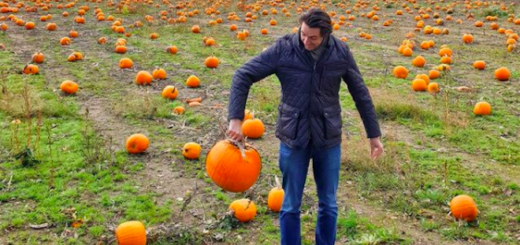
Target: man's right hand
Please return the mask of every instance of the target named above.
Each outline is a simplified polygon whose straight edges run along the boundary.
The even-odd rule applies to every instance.
[[[242,121],[239,119],[231,119],[229,123],[229,125],[228,129],[226,133],[227,135],[231,140],[239,142],[243,140],[242,125]]]

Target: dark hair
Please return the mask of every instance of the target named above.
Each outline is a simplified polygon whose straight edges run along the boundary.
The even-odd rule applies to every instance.
[[[300,26],[303,22],[304,23],[311,28],[320,28],[320,34],[323,38],[324,37],[328,36],[332,31],[331,19],[329,15],[324,11],[318,8],[310,8],[307,12],[303,13],[300,17],[299,20]]]

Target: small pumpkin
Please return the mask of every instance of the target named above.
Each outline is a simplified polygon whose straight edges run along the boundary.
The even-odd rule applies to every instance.
[[[153,33],[151,34],[150,35],[150,39],[154,40],[160,37],[159,36],[157,33]]]
[[[268,195],[268,199],[267,202],[269,209],[273,211],[274,212],[279,212],[281,209],[283,201],[284,195],[284,191],[281,185],[277,176],[275,176],[275,178],[276,186],[271,189]]]
[[[209,68],[217,68],[219,64],[219,60],[218,58],[214,56],[210,56],[205,59],[205,66]]]
[[[239,147],[227,140],[223,140],[216,143],[207,154],[206,161],[206,170],[208,175],[215,184],[227,191],[234,192],[243,192],[250,188],[257,181],[261,168],[261,159],[257,150],[246,144],[242,151]]]
[[[146,230],[144,224],[138,221],[128,221],[123,223],[118,226],[115,232],[118,245],[146,245],[147,241],[146,234]]]
[[[255,139],[260,138],[263,134],[265,129],[263,123],[260,119],[256,118],[254,119],[248,119],[243,122],[242,127],[242,133],[249,138]]]
[[[439,56],[441,57],[448,56],[452,56],[452,50],[450,48],[446,47],[442,48],[439,51]]]
[[[243,119],[244,121],[249,119],[253,119],[254,117],[254,112],[250,110],[246,109],[244,115],[244,119]]]
[[[194,33],[200,33],[200,26],[198,25],[193,25],[191,28],[191,32]]]
[[[186,86],[187,86],[191,88],[195,88],[200,86],[200,81],[198,77],[194,75],[190,75],[186,81]]]
[[[31,30],[35,28],[35,23],[33,22],[29,22],[25,23],[25,26],[26,30]]]
[[[427,89],[427,82],[422,79],[417,78],[413,80],[412,85],[412,89],[415,91],[426,91]]]
[[[426,63],[426,59],[422,56],[418,55],[420,56],[417,56],[417,57],[413,59],[412,64],[413,65],[416,67],[424,67],[424,66]]]
[[[125,54],[127,51],[127,47],[124,45],[117,45],[115,48],[115,52],[121,54]]]
[[[102,45],[106,43],[107,39],[106,37],[102,37],[98,39],[98,44],[101,44]]]
[[[266,28],[262,28],[264,29],[261,29],[261,34],[263,35],[267,35],[268,34],[268,30]]]
[[[431,94],[436,94],[440,92],[439,84],[435,82],[431,82],[433,83],[429,83],[427,88],[428,92],[433,93]]]
[[[76,38],[80,35],[79,34],[77,31],[73,30],[72,29],[69,33],[69,37],[72,38]]]
[[[173,109],[173,113],[179,115],[183,114],[185,112],[185,108],[182,106],[178,106]]]
[[[473,65],[474,68],[480,70],[484,70],[486,66],[486,65],[485,61],[481,60],[478,60],[474,62]]]
[[[450,201],[450,210],[452,215],[457,219],[464,220],[468,222],[475,220],[479,212],[476,204],[474,200],[470,196],[466,195],[459,195],[455,197]]]
[[[182,149],[182,153],[184,157],[191,160],[198,159],[201,151],[201,146],[198,144],[194,142],[189,142],[184,145]]]
[[[156,68],[152,73],[153,78],[155,79],[162,80],[167,78],[167,74],[165,70],[161,68]]]
[[[175,100],[178,94],[178,89],[176,89],[173,85],[169,85],[165,87],[162,92],[162,97],[167,99],[174,100]]]
[[[488,102],[482,101],[477,103],[476,103],[474,107],[473,111],[475,115],[490,115],[491,113],[491,106]]]
[[[240,199],[232,202],[229,207],[229,210],[233,212],[233,216],[238,220],[241,222],[247,222],[251,221],[255,218],[257,211],[256,204],[255,206],[254,202],[248,199]]]
[[[147,71],[139,71],[135,79],[135,83],[136,83],[139,85],[147,85],[151,84],[152,80],[153,80],[153,76]]]
[[[49,23],[46,25],[46,29],[49,31],[55,31],[57,29],[57,25],[54,23]]]
[[[393,73],[395,77],[405,79],[408,75],[408,70],[403,66],[396,66],[393,71]]]
[[[464,34],[462,38],[463,43],[467,44],[471,44],[473,41],[473,36],[470,34]]]
[[[133,61],[129,58],[122,58],[119,62],[119,67],[122,69],[131,69],[133,66]]]
[[[34,54],[33,54],[32,58],[33,62],[38,63],[43,63],[45,58],[43,54],[44,53],[38,52]]]
[[[60,86],[60,90],[65,93],[70,94],[75,94],[77,91],[79,87],[78,84],[70,80],[65,80],[67,81],[63,81]]]
[[[25,74],[27,74],[34,75],[39,73],[39,69],[38,66],[32,64],[28,64],[24,67],[23,72]]]
[[[64,37],[60,39],[60,44],[63,45],[69,45],[71,43],[71,39],[68,37]]]
[[[509,70],[505,67],[501,67],[497,69],[496,69],[494,74],[496,79],[500,81],[506,81],[510,79],[511,74]]]
[[[167,52],[171,54],[176,54],[178,51],[177,47],[174,45],[170,46],[166,49],[166,53]]]
[[[126,143],[126,147],[127,151],[131,154],[136,154],[144,152],[149,146],[149,140],[145,135],[141,134],[133,134],[127,139]]]

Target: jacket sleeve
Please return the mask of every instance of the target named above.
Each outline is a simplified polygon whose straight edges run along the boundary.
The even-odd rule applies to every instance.
[[[230,98],[228,106],[228,120],[235,119],[243,120],[246,103],[250,88],[252,84],[276,72],[277,63],[279,59],[279,54],[280,46],[278,42],[265,50],[263,52],[247,62],[237,70],[235,72],[233,76],[230,92]]]
[[[369,92],[366,86],[356,63],[347,45],[347,49],[346,56],[348,65],[347,67],[348,71],[346,73],[343,78],[347,85],[350,93],[353,98],[354,102],[363,122],[368,138],[375,138],[381,136],[381,133],[377,119],[374,106]]]

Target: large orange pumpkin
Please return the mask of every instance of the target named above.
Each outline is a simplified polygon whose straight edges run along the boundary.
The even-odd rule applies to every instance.
[[[219,64],[219,60],[218,58],[214,56],[210,56],[205,59],[205,66],[209,68],[217,68]]]
[[[129,221],[121,224],[117,227],[116,232],[116,238],[119,245],[146,245],[146,232],[144,224],[138,221]]]
[[[477,216],[479,211],[478,212],[477,206],[475,202],[470,196],[466,195],[459,195],[455,197],[450,201],[450,206],[451,214],[457,219],[465,220],[466,221],[470,222],[476,219]]]
[[[394,68],[393,72],[395,77],[405,79],[408,75],[408,70],[403,66],[398,66]]]
[[[241,150],[234,144],[227,140],[222,140],[215,144],[208,153],[206,159],[206,170],[209,176],[215,184],[227,191],[234,192],[243,192],[250,188],[257,181],[261,168],[261,161],[259,153],[253,148],[247,145],[245,147],[242,155]]]
[[[135,82],[140,85],[147,85],[151,83],[153,79],[152,75],[147,71],[139,71],[135,79]]]
[[[256,217],[257,210],[256,206],[251,200],[247,199],[241,199],[233,201],[228,208],[233,211],[233,213],[234,217],[238,219],[241,222],[248,222],[254,219],[255,215]]]

